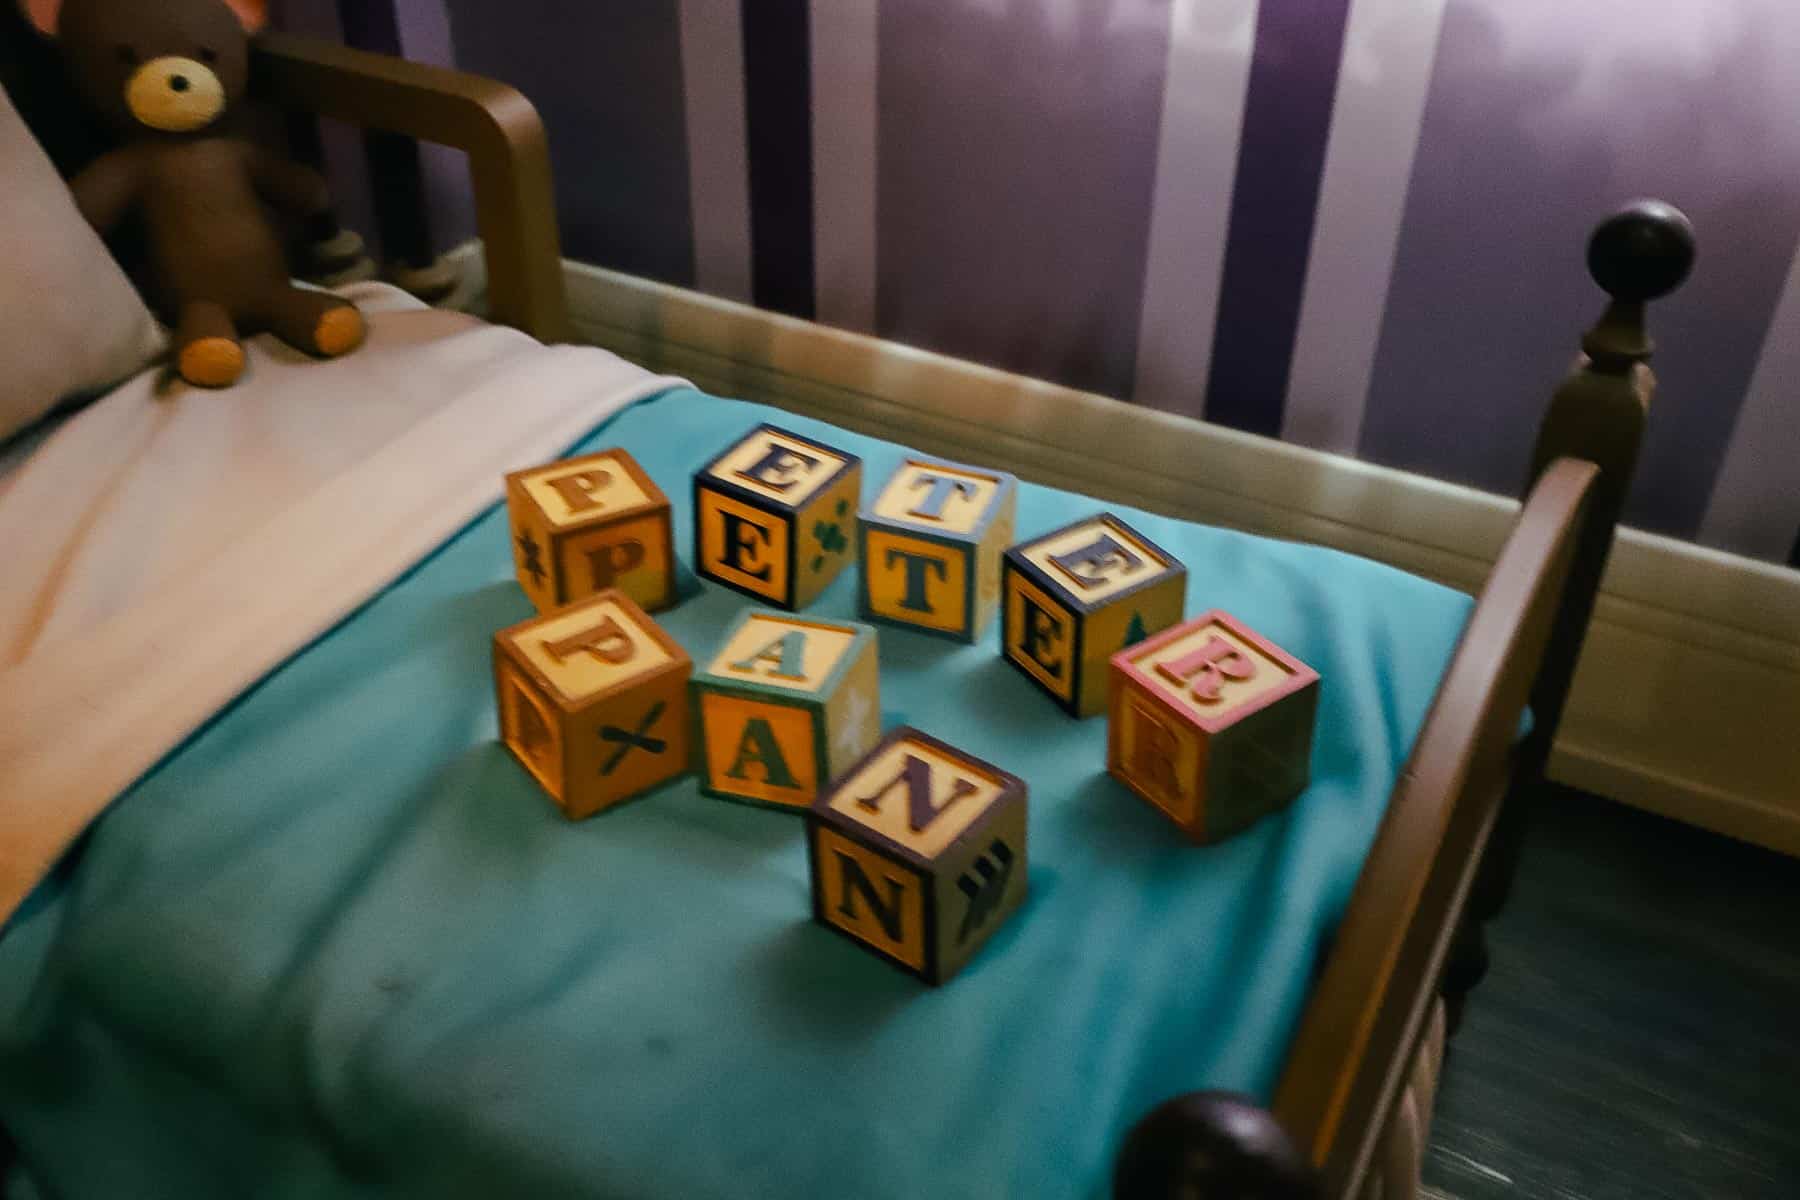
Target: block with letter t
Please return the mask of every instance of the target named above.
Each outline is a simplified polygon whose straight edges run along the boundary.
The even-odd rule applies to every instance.
[[[742,614],[709,664],[695,675],[693,693],[703,755],[701,790],[715,796],[802,810],[812,803],[821,788],[865,754],[879,738],[879,683],[875,630],[857,623],[804,618],[781,612],[752,609]]]
[[[1082,718],[1105,711],[1109,686],[1108,660],[1117,650],[1180,621],[1185,599],[1186,571],[1184,565],[1110,513],[1101,513],[1010,548],[1005,557],[1003,592],[1003,655],[1071,714]]]
[[[694,475],[695,567],[698,574],[785,609],[799,609],[811,603],[853,558],[861,481],[860,458],[766,423],[750,431]]]
[[[1005,473],[917,456],[906,458],[860,518],[862,573],[859,610],[863,616],[972,642],[978,639],[998,606],[1002,555],[1014,536],[1017,488],[1015,478]]]
[[[670,502],[630,454],[619,448],[507,474],[506,493],[516,573],[522,587],[541,613],[615,587],[621,589],[645,610],[656,611],[675,603],[675,558],[672,541]]]
[[[1023,780],[915,729],[900,726],[821,795],[810,811],[808,842],[814,919],[934,985],[952,978],[1022,901],[1027,893],[1027,789]]]
[[[501,741],[571,819],[585,818],[687,771],[688,685],[692,664],[683,649],[622,591],[615,589],[495,633],[493,654]]]
[[[1114,678],[1108,729],[1108,771],[1169,817],[1193,839],[1207,843],[1231,835],[1291,801],[1307,785],[1320,678],[1313,669],[1224,612],[1214,610],[1119,652],[1111,659]]]

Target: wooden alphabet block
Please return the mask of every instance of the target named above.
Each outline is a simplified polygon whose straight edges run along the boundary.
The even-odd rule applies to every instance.
[[[1196,841],[1209,842],[1231,835],[1291,801],[1307,784],[1319,685],[1318,673],[1224,612],[1215,610],[1121,651],[1110,660],[1114,678],[1108,729],[1108,771],[1159,809]]]
[[[862,757],[879,738],[880,707],[876,633],[871,627],[851,622],[799,618],[775,611],[747,610],[731,630],[718,653],[695,678],[693,688],[704,758],[701,790],[715,796],[793,809],[806,809],[830,780]]]
[[[856,515],[861,493],[861,461],[857,457],[766,424],[749,432],[694,475],[695,569],[701,575],[784,609],[800,609],[811,603],[854,557]]]
[[[814,919],[934,985],[950,979],[1023,900],[1027,891],[1027,787],[1022,780],[912,728],[900,726],[819,797],[810,811],[808,838]]]
[[[859,610],[865,618],[889,622],[970,642],[978,640],[998,605],[1002,555],[1014,536],[1017,481],[1006,473],[917,456],[905,459],[860,520],[862,575]]]
[[[1105,710],[1109,687],[1108,660],[1116,651],[1180,621],[1184,604],[1187,572],[1183,565],[1112,514],[1101,513],[1008,549],[1004,566],[1003,655],[1072,715],[1085,718]]]
[[[675,562],[669,500],[625,449],[613,449],[508,474],[505,483],[517,578],[541,614],[617,586],[645,610],[656,611],[675,603]]]
[[[494,662],[501,740],[571,819],[583,819],[687,771],[688,683],[692,664],[684,651],[621,590],[615,589],[495,633]]]

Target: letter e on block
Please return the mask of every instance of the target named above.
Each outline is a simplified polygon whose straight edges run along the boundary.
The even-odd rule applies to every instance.
[[[892,730],[868,755],[842,775],[814,802],[809,815],[808,844],[815,920],[931,984],[941,984],[956,974],[1023,900],[1028,889],[1027,790],[1023,780],[908,726]]]

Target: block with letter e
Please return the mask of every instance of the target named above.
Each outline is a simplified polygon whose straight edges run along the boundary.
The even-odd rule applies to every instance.
[[[814,918],[821,923],[932,984],[941,984],[959,971],[1025,897],[1027,890],[1027,790],[1024,781],[909,726],[895,729],[817,799],[810,811],[808,839]]]
[[[720,650],[694,679],[693,694],[703,756],[701,788],[712,796],[804,810],[831,779],[862,757],[879,739],[879,681],[875,630],[854,622],[808,619],[778,611],[747,610],[728,633]]]
[[[516,574],[523,589],[541,613],[616,587],[649,612],[675,603],[675,565],[669,500],[627,451],[613,449],[507,474],[506,493]]]
[[[972,642],[978,640],[998,605],[1002,555],[1014,536],[1017,481],[1006,473],[912,455],[904,460],[860,518],[862,574],[859,609],[863,616]]]
[[[1290,802],[1307,784],[1320,678],[1313,669],[1224,612],[1215,610],[1121,651],[1111,659],[1114,678],[1108,728],[1108,770],[1199,842],[1210,842],[1231,835]]]
[[[860,458],[765,423],[750,431],[694,475],[695,567],[698,574],[784,609],[799,609],[811,603],[853,558],[861,480]]]
[[[692,664],[683,649],[622,591],[615,589],[495,633],[493,656],[501,741],[571,819],[585,818],[687,771],[687,689]]]
[[[1112,514],[1101,513],[1010,548],[1005,555],[1003,590],[1003,655],[1071,714],[1083,718],[1106,710],[1110,681],[1107,661],[1118,650],[1180,621],[1185,598],[1186,567]]]

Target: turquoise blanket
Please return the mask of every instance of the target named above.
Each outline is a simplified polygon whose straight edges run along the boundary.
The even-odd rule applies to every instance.
[[[1187,613],[1223,606],[1323,674],[1311,787],[1289,810],[1220,845],[1197,849],[1103,772],[1105,718],[1074,722],[997,655],[997,630],[972,647],[883,627],[879,641],[884,725],[913,723],[1025,778],[1030,785],[1030,899],[950,985],[933,990],[811,922],[801,824],[793,815],[700,796],[691,776],[583,824],[568,823],[496,741],[489,635],[531,613],[512,577],[505,512],[492,511],[230,707],[121,798],[0,937],[0,1120],[45,1194],[66,1197],[410,1196],[727,1197],[1101,1196],[1121,1131],[1161,1098],[1208,1086],[1270,1095],[1313,975],[1468,609],[1466,597],[1362,559],[1113,509],[1189,566]],[[903,448],[755,406],[677,390],[620,413],[576,449],[626,446],[674,500],[677,548],[691,551],[690,474],[735,436],[765,419],[864,456],[866,495],[896,466]],[[684,574],[684,600],[663,623],[700,660],[747,601]],[[1021,539],[1104,507],[1077,495],[1024,485],[1017,507]],[[854,582],[846,574],[811,611],[853,616]]]

